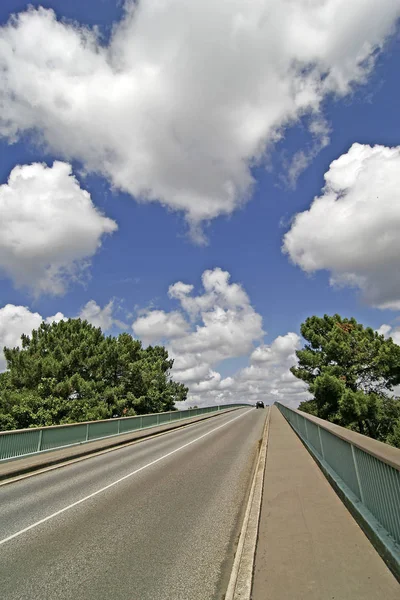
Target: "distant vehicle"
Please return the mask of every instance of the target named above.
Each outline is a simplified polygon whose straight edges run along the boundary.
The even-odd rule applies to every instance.
[[[257,409],[260,408],[264,408],[264,403],[261,401],[257,401],[256,403],[256,407]]]

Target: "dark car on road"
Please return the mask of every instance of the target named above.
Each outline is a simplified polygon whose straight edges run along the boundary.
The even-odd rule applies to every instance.
[[[257,401],[256,403],[256,407],[257,409],[260,408],[264,408],[264,403],[261,401]]]

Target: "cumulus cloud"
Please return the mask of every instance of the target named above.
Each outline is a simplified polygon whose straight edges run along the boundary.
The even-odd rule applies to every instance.
[[[278,401],[288,406],[297,407],[301,401],[311,398],[305,383],[295,378],[290,371],[290,367],[297,363],[296,350],[300,348],[300,337],[296,334],[290,331],[287,335],[279,336],[269,345],[264,344],[254,350],[249,359],[249,365],[233,374],[232,376],[224,378],[216,371],[212,371],[207,378],[194,384],[189,384],[189,396],[185,405],[201,405],[224,404],[243,402],[254,404],[258,399],[270,405]]]
[[[32,289],[36,295],[46,293],[59,295],[64,293],[69,282],[78,277],[101,244],[101,237],[116,230],[117,226],[115,222],[103,216],[94,206],[89,193],[81,188],[73,175],[70,164],[55,161],[52,167],[37,163],[17,166],[11,171],[7,184],[0,185],[0,270],[12,279],[18,287],[26,286]]]
[[[400,327],[394,327],[390,325],[386,324],[382,324],[378,330],[376,331],[381,335],[383,335],[386,339],[390,337],[391,337],[396,344],[400,345]]]
[[[331,163],[329,170],[325,175],[325,186],[320,197],[315,198],[309,210],[297,214],[290,229],[284,237],[283,251],[308,274],[320,270],[328,270],[331,274],[330,284],[358,288],[366,302],[376,308],[400,309],[400,268],[399,264],[400,244],[400,147],[369,146],[356,143],[347,152]]]
[[[392,327],[390,325],[386,324],[383,324],[376,330],[379,335],[384,335],[382,336],[387,337],[387,334],[391,331]]]
[[[0,94],[0,134],[13,141],[26,132],[34,132],[50,149],[67,158],[81,160],[87,170],[103,174],[116,187],[143,201],[158,201],[172,209],[184,211],[193,230],[200,239],[199,222],[224,214],[229,214],[249,197],[253,183],[250,167],[261,160],[266,147],[282,136],[284,128],[307,114],[318,121],[322,102],[327,95],[344,96],[365,79],[373,66],[376,54],[393,31],[400,13],[400,4],[391,0],[352,0],[350,8],[348,0],[205,0],[189,3],[184,0],[148,0],[140,2],[127,1],[124,19],[115,26],[109,45],[102,44],[95,32],[76,23],[58,21],[53,10],[31,8],[13,18],[0,29],[0,68],[2,75]],[[308,156],[297,156],[292,176],[308,162]]]
[[[269,345],[262,345],[255,349],[251,355],[250,359],[253,364],[273,364],[277,363],[281,364],[283,360],[289,360],[294,364],[296,360],[295,350],[299,348],[299,336],[292,332],[290,332],[283,336],[279,336]]]
[[[174,312],[166,313],[161,310],[150,310],[140,317],[133,323],[132,327],[135,334],[142,339],[146,345],[158,340],[171,339],[184,335],[188,329],[188,325],[184,317],[178,312]]]
[[[178,282],[169,287],[168,296],[180,303],[180,310],[168,312],[157,310],[150,310],[136,319],[132,326],[135,334],[151,342],[159,340],[167,341],[169,351],[174,360],[174,376],[181,381],[196,383],[204,379],[210,380],[214,377],[212,367],[222,360],[247,354],[253,349],[253,340],[258,340],[264,335],[261,316],[255,312],[246,293],[239,284],[230,282],[230,274],[218,268],[204,271],[202,278],[203,292],[193,296],[193,286],[182,282]]]
[[[0,371],[5,370],[6,366],[3,350],[4,346],[12,348],[20,345],[20,339],[22,334],[30,334],[32,330],[39,327],[43,320],[40,314],[36,312],[31,312],[27,307],[8,304],[0,309]]]
[[[296,408],[301,401],[308,399],[310,395],[307,391],[307,386],[301,381],[295,378],[290,371],[290,367],[297,363],[296,351],[301,345],[299,336],[291,331],[287,335],[279,336],[269,345],[263,344],[256,348],[250,356],[249,365],[230,377],[221,379],[216,372],[211,380],[214,385],[205,386],[201,384],[190,388],[190,402],[197,404],[208,404],[213,403],[222,404],[238,402],[247,402],[254,403],[260,399],[269,405],[277,401]]]
[[[61,321],[66,320],[66,317],[61,312],[57,312],[55,315],[48,317],[45,319],[46,323],[50,324],[54,323],[58,323]]]
[[[102,309],[95,300],[89,300],[81,310],[78,316],[80,318],[87,321],[96,327],[100,327],[103,331],[107,331],[114,325],[123,328],[127,326],[119,320],[115,318],[114,314],[115,304],[114,300],[110,300]]]
[[[295,350],[299,348],[300,338],[294,333],[278,336],[270,345],[262,344],[264,334],[261,317],[251,305],[249,297],[241,285],[231,282],[229,273],[218,268],[204,272],[202,278],[203,292],[196,295],[192,285],[180,282],[171,285],[168,293],[170,298],[180,302],[180,310],[168,312],[157,310],[147,311],[132,324],[134,332],[148,341],[162,340],[166,344],[170,354],[174,358],[173,377],[189,387],[188,405],[223,404],[242,401],[251,402],[261,399],[270,403],[276,400],[281,400],[295,405],[308,396],[303,382],[298,381],[288,370],[297,362]],[[217,368],[224,360],[249,355],[249,366],[228,377],[222,377]],[[259,344],[255,349],[253,344]]]
[[[176,357],[175,372],[177,377],[187,381],[189,373],[193,375],[193,368],[208,367],[208,379],[214,378],[212,366],[223,360],[244,355],[252,350],[254,341],[259,340],[264,335],[261,316],[254,310],[246,293],[238,283],[230,283],[230,274],[218,268],[204,272],[202,278],[204,293],[193,297],[188,290],[180,295],[179,301],[183,310],[188,313],[193,322],[193,329],[185,335],[178,337],[170,343],[171,353]],[[176,297],[176,284],[169,289],[170,296]],[[187,360],[191,359],[191,366],[187,368]]]

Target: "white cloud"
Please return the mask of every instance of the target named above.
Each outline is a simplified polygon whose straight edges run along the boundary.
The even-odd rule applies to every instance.
[[[392,328],[391,326],[386,324],[383,324],[376,330],[379,335],[383,335],[386,338]]]
[[[30,334],[33,329],[37,329],[42,322],[42,318],[40,314],[31,312],[27,307],[8,304],[0,309],[0,371],[5,370],[6,366],[3,350],[4,347],[13,348],[20,345],[20,339],[22,334]]]
[[[48,317],[45,319],[46,323],[50,324],[54,323],[58,323],[61,321],[67,320],[66,319],[66,317],[61,312],[57,312],[55,315]]]
[[[390,332],[390,336],[396,344],[400,345],[400,329],[398,326],[397,328],[393,328]]]
[[[145,342],[160,340],[167,341],[170,353],[174,360],[174,377],[186,382],[199,383],[199,379],[210,380],[213,376],[212,366],[225,359],[244,355],[252,350],[254,341],[260,339],[263,335],[261,316],[254,311],[246,293],[238,283],[230,283],[230,276],[228,272],[217,268],[203,272],[202,279],[204,293],[193,295],[193,286],[179,281],[170,287],[168,293],[169,297],[179,301],[182,311],[172,311],[168,313],[160,310],[149,310],[135,321],[132,326],[136,335],[143,337]],[[186,316],[191,320],[190,325]]]
[[[174,378],[178,380],[188,386],[192,386],[208,380],[212,374],[212,371],[210,369],[210,364],[206,362],[200,362],[195,366],[187,368],[185,365],[184,368],[180,369],[182,357],[174,355]],[[201,361],[201,355],[198,356],[199,361]]]
[[[249,306],[249,299],[246,293],[240,285],[235,283],[230,283],[230,273],[219,268],[212,270],[206,270],[202,276],[202,282],[205,293],[194,297],[191,294],[194,286],[178,282],[169,287],[168,294],[170,298],[178,299],[182,307],[194,320],[200,315],[218,306],[224,309],[231,309],[235,310]]]
[[[300,348],[300,337],[292,331],[283,336],[279,336],[269,345],[263,345],[255,349],[250,358],[248,367],[242,369],[230,377],[222,379],[218,372],[212,372],[209,378],[194,385],[189,385],[190,390],[187,405],[198,405],[225,404],[243,402],[254,404],[258,399],[269,405],[277,401],[292,407],[297,407],[300,402],[310,398],[306,384],[296,378],[290,371],[290,367],[297,363],[296,350]]]
[[[383,324],[382,324],[377,331],[380,335],[383,335],[386,339],[390,337],[391,337],[396,344],[400,345],[400,327],[392,327],[391,325]]]
[[[134,333],[143,340],[144,343],[149,344],[155,341],[167,338],[172,339],[176,337],[180,337],[185,334],[188,328],[188,324],[182,315],[177,312],[166,313],[161,310],[149,310],[135,321],[132,326]]]
[[[101,244],[102,235],[117,230],[116,222],[103,216],[95,207],[88,192],[80,188],[79,183],[72,174],[71,165],[55,161],[52,167],[37,163],[29,165],[16,166],[10,173],[8,183],[0,186],[0,270],[12,278],[17,286],[29,286],[37,296],[42,293],[63,294],[70,280],[78,277]]]
[[[282,364],[282,360],[290,360],[292,365],[293,365],[296,360],[295,350],[299,348],[299,336],[292,332],[290,332],[283,336],[279,336],[269,345],[262,345],[255,349],[250,358],[252,363],[256,364],[265,363],[275,364],[274,363]]]
[[[182,309],[190,315],[194,322],[192,330],[185,335],[178,337],[170,343],[170,348],[173,356],[188,358],[192,357],[196,365],[205,364],[209,365],[210,377],[212,373],[212,366],[225,359],[245,355],[253,349],[253,342],[259,340],[264,335],[261,316],[254,310],[246,293],[240,285],[229,281],[230,277],[229,273],[218,268],[204,272],[202,278],[204,293],[192,297],[188,291],[179,298]],[[179,361],[175,367],[177,377],[185,376],[185,369],[179,368]],[[174,285],[169,291],[176,290]]]
[[[116,25],[109,46],[102,45],[95,33],[75,23],[58,22],[52,10],[31,8],[12,19],[0,29],[0,68],[2,75],[0,94],[0,133],[13,141],[26,132],[35,132],[50,149],[67,158],[81,160],[87,170],[102,173],[117,187],[144,201],[158,201],[173,209],[184,210],[195,235],[202,236],[198,226],[202,220],[230,213],[248,198],[253,182],[250,166],[261,159],[267,145],[275,142],[283,133],[283,128],[308,113],[312,123],[319,120],[321,103],[330,93],[339,96],[350,93],[355,84],[363,82],[373,66],[374,56],[394,29],[400,13],[400,4],[391,0],[257,0],[205,0],[189,3],[185,0],[148,0],[140,2],[127,1],[124,20]],[[298,157],[292,175],[307,163],[307,156]],[[310,131],[314,137],[322,132]]]
[[[96,327],[100,327],[104,331],[110,329],[114,324],[118,325],[121,321],[116,320],[113,315],[114,305],[114,301],[112,300],[102,308],[93,300],[89,300],[85,305],[80,312],[78,316],[80,318],[87,321]]]
[[[291,228],[284,237],[283,249],[290,257],[292,261],[308,273],[324,269],[331,272],[331,285],[349,286],[360,289],[365,301],[374,307],[400,309],[400,268],[399,264],[400,244],[400,146],[392,148],[377,145],[373,147],[354,143],[349,151],[333,162],[325,176],[326,184],[320,197],[315,198],[309,210],[296,215]]]
[[[295,350],[299,348],[300,338],[295,332],[278,337],[269,345],[261,344],[254,350],[254,343],[261,343],[264,336],[261,317],[251,305],[250,300],[243,287],[236,283],[231,283],[229,273],[218,268],[204,272],[202,277],[203,293],[193,294],[193,286],[180,281],[169,287],[168,297],[179,301],[181,310],[168,312],[156,310],[148,311],[133,323],[133,331],[147,340],[151,334],[150,341],[163,340],[167,345],[170,355],[174,358],[173,377],[189,386],[189,398],[186,405],[199,405],[220,404],[243,401],[254,402],[259,399],[269,402],[280,400],[296,405],[308,396],[304,391],[305,385],[294,377],[288,369],[297,362]],[[250,355],[250,366],[224,379],[218,371],[218,365],[227,359]],[[191,320],[190,326],[186,316]]]

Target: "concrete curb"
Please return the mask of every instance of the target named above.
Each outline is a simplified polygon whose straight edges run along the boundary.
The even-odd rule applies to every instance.
[[[269,407],[266,420],[261,444],[246,510],[241,531],[230,578],[227,591],[225,596],[225,600],[251,600],[253,574],[255,554],[257,542],[262,499],[262,495],[266,461],[271,410]]]

